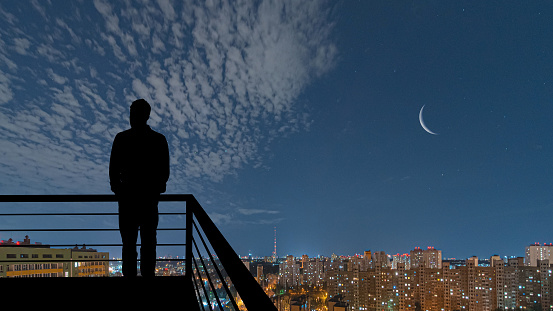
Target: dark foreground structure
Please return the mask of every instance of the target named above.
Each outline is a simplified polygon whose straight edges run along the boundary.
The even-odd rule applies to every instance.
[[[185,275],[181,277],[163,277],[130,279],[113,277],[79,278],[8,278],[0,279],[0,290],[13,296],[15,305],[20,302],[22,307],[31,310],[55,305],[83,309],[97,309],[140,308],[140,310],[171,308],[190,310],[239,310],[238,305],[242,303],[249,310],[276,310],[271,300],[265,293],[205,211],[193,196],[188,194],[167,194],[160,197],[160,202],[182,202],[186,209],[186,213],[161,213],[159,214],[185,214],[185,228],[161,228],[157,230],[177,230],[184,231],[185,243],[180,245],[185,246]],[[60,203],[85,202],[117,202],[115,195],[0,195],[0,203],[15,202],[43,203],[48,202]],[[78,213],[71,211],[65,213],[0,213],[1,217],[38,216],[42,217],[55,216],[102,216],[117,215],[117,213]],[[96,229],[92,228],[68,229],[30,229],[0,228],[0,232],[5,231],[15,232],[20,231],[57,231],[70,233],[74,231],[113,231],[119,229]],[[90,246],[108,246],[105,244],[86,244]],[[18,257],[10,260],[18,263]],[[54,246],[70,246],[68,245],[50,245]]]

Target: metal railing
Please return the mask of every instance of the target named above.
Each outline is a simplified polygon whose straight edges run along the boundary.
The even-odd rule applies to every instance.
[[[192,283],[192,287],[195,292],[200,309],[205,310],[277,310],[274,305],[254,278],[211,219],[192,194],[162,194],[159,202],[186,202],[186,213],[159,213],[159,215],[185,215],[185,228],[158,228],[158,231],[185,231],[185,243],[158,243],[157,246],[185,246],[185,279]],[[117,202],[116,195],[0,195],[0,203],[36,203]],[[40,216],[113,216],[119,214],[114,212],[102,213],[78,213],[0,213],[1,217]],[[12,229],[0,228],[0,232],[4,231],[15,232],[30,232],[39,231],[62,232],[88,231],[92,232],[105,231],[118,231],[118,228],[80,228]],[[107,246],[114,247],[121,246],[121,243],[87,243],[86,246],[103,247]],[[78,262],[93,261],[120,261],[108,259],[71,259]],[[70,247],[76,244],[47,244],[51,247]],[[63,262],[58,259],[52,259],[51,262]],[[157,259],[161,261],[170,261],[171,259]],[[46,262],[45,258],[35,261]],[[33,262],[26,259],[25,262]],[[172,259],[180,261],[183,259]]]

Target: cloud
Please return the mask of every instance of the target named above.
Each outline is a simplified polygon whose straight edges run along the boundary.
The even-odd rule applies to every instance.
[[[48,69],[47,72],[49,77],[55,82],[59,84],[64,84],[67,82],[67,78],[59,75],[55,73],[54,73],[52,69]]]
[[[162,11],[166,19],[171,21],[175,19],[176,15],[172,5],[169,0],[157,0],[158,4]]]
[[[228,224],[231,223],[232,217],[229,215],[213,212],[209,214],[210,217],[217,226],[223,226]]]
[[[240,214],[245,215],[265,214],[276,214],[280,213],[279,211],[271,210],[253,209],[251,209],[239,208],[238,211]]]
[[[19,2],[9,7],[0,5],[0,15],[6,18],[6,27],[0,30],[0,144],[0,187],[5,193],[24,185],[29,191],[108,192],[107,171],[111,143],[116,133],[128,127],[128,106],[135,98],[145,98],[153,105],[150,126],[166,135],[170,147],[172,172],[168,191],[178,192],[196,187],[204,182],[222,182],[226,176],[237,174],[244,166],[258,166],[263,163],[266,146],[276,137],[308,129],[309,123],[304,109],[297,101],[300,94],[313,80],[333,69],[338,51],[332,40],[333,24],[328,22],[329,12],[328,4],[322,1],[311,1],[207,2],[200,1],[114,2],[97,0],[80,5],[67,3],[62,11],[58,3],[47,4]],[[241,209],[244,215],[271,214],[275,211]],[[30,21],[39,17],[40,23]]]
[[[26,55],[27,53],[27,51],[31,45],[31,43],[28,39],[24,38],[14,38],[14,48],[16,52],[22,55]]]
[[[10,87],[10,80],[3,71],[0,70],[0,105],[4,104],[12,100],[14,95]]]
[[[251,215],[261,216],[265,214],[273,215],[280,213],[277,211],[271,211],[251,209],[239,209],[238,211],[240,215],[236,215],[231,212],[223,213],[225,212],[210,212],[209,215],[210,217],[217,226],[225,226],[232,225],[236,226],[255,225],[261,225],[276,224],[281,222],[286,219],[283,217],[276,218],[273,216],[269,218],[251,218],[247,219],[243,216],[253,216]]]

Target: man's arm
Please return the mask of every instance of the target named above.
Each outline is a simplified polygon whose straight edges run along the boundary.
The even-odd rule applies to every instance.
[[[164,193],[166,190],[166,184],[169,178],[170,174],[170,158],[167,140],[163,137],[162,158],[162,164],[161,169],[162,169],[160,193]]]
[[[120,175],[121,171],[121,149],[119,135],[116,135],[113,143],[110,157],[109,170],[109,175],[111,190],[116,194],[119,192],[121,185]]]

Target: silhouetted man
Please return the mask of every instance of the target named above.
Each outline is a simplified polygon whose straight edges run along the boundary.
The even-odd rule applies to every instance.
[[[109,170],[111,189],[118,197],[119,205],[119,227],[123,245],[122,253],[123,265],[123,276],[132,278],[137,276],[136,262],[137,256],[136,247],[139,227],[141,242],[141,273],[143,277],[153,277],[155,273],[156,246],[157,242],[156,235],[158,223],[158,208],[159,194],[166,191],[166,183],[169,177],[169,154],[167,141],[163,135],[152,130],[147,124],[151,108],[145,99],[138,99],[131,104],[130,111],[130,121],[131,129],[118,133],[115,138],[112,146]]]

